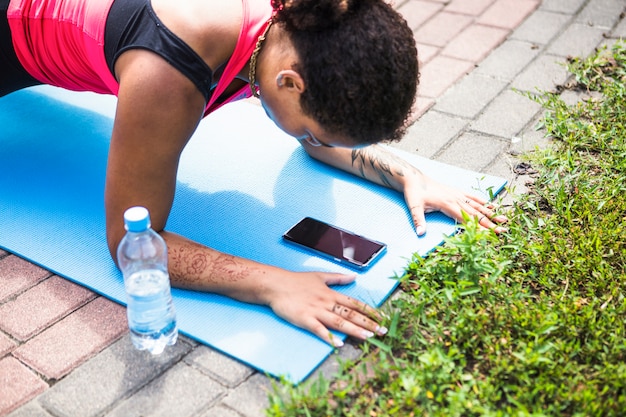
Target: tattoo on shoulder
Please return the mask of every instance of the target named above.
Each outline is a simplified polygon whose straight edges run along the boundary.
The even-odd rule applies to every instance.
[[[370,146],[363,148],[353,149],[351,154],[352,162],[352,166],[356,167],[363,178],[367,178],[366,171],[371,170],[378,178],[381,183],[387,186],[391,186],[391,182],[394,176],[401,177],[406,175],[407,171],[416,170],[411,164],[391,153],[374,146]]]

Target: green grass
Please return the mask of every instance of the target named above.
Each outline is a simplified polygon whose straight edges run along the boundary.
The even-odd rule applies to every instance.
[[[509,231],[501,237],[479,229],[474,220],[464,222],[464,232],[452,237],[428,258],[414,257],[401,280],[402,295],[387,304],[390,331],[387,337],[363,344],[364,355],[356,362],[343,363],[341,374],[331,381],[320,378],[297,387],[279,383],[271,396],[267,416],[621,416],[626,414],[626,197],[626,49],[620,41],[611,49],[604,49],[588,59],[572,59],[568,65],[576,80],[569,88],[597,91],[597,98],[568,106],[555,94],[528,95],[546,108],[542,126],[555,141],[549,149],[526,156],[538,172],[529,192],[516,201],[510,213]]]

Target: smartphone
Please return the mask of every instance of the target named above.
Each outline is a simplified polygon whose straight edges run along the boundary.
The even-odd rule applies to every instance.
[[[372,265],[386,250],[386,244],[359,235],[310,217],[305,217],[283,234],[283,238],[288,242],[298,245],[341,264],[362,270]]]

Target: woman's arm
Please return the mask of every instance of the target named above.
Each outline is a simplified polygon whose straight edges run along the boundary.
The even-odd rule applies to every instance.
[[[159,57],[147,51],[133,50],[122,55],[116,65],[120,83],[117,109],[110,147],[106,181],[105,196],[108,244],[111,254],[115,259],[116,248],[124,234],[123,213],[129,206],[140,205],[149,208],[153,228],[161,233],[168,245],[169,271],[173,286],[222,294],[239,300],[271,306],[275,313],[294,324],[312,332],[327,342],[339,346],[341,342],[332,339],[328,329],[334,329],[360,339],[386,331],[378,326],[379,313],[367,305],[330,289],[327,285],[351,283],[355,277],[351,275],[324,273],[296,273],[216,251],[186,238],[164,230],[173,202],[179,158],[181,153],[201,119],[204,108],[204,99],[191,82]]]
[[[309,154],[316,159],[379,184],[396,190],[403,193],[407,205],[410,209],[416,231],[419,236],[426,232],[425,212],[440,211],[459,222],[463,220],[462,212],[472,216],[477,217],[481,226],[493,229],[498,233],[504,230],[499,224],[507,222],[507,218],[494,212],[493,207],[485,200],[437,182],[423,174],[420,170],[395,154],[378,145],[352,149],[335,147],[331,148],[311,145],[306,141],[301,141],[302,145]]]

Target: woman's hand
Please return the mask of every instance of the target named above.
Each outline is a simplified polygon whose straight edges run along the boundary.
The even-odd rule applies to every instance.
[[[422,236],[426,231],[425,212],[440,211],[458,222],[463,221],[463,211],[469,216],[477,217],[481,226],[492,229],[497,233],[506,230],[500,225],[509,221],[506,217],[495,212],[495,206],[482,199],[437,182],[426,176],[407,161],[383,147],[375,145],[357,149],[313,147],[304,142],[303,146],[312,157],[381,185],[391,188],[403,193],[411,213],[417,234]]]
[[[220,252],[171,232],[161,231],[168,246],[169,269],[172,285],[181,288],[218,293],[245,302],[270,306],[278,316],[295,325],[309,331],[331,345],[339,347],[343,344],[340,339],[332,336],[329,330],[335,330],[359,339],[385,334],[387,330],[381,326],[381,313],[366,304],[331,289],[328,285],[344,285],[354,282],[355,275],[321,272],[295,272]]]
[[[269,305],[277,315],[293,324],[311,332],[326,342],[336,347],[341,347],[344,343],[329,331],[336,330],[352,337],[363,340],[376,335],[381,336],[387,333],[387,329],[379,325],[382,317],[377,310],[362,302],[340,293],[331,289],[328,285],[345,285],[354,281],[355,275],[315,272],[303,272],[297,273],[284,271],[276,281],[276,288],[271,290]]]
[[[485,200],[437,182],[415,170],[412,176],[405,181],[404,196],[410,211],[417,235],[423,235],[426,231],[425,212],[440,211],[458,222],[463,221],[463,213],[471,217],[476,217],[480,226],[484,228],[493,229],[497,234],[507,230],[500,225],[509,221],[504,215],[497,214],[494,205]]]

